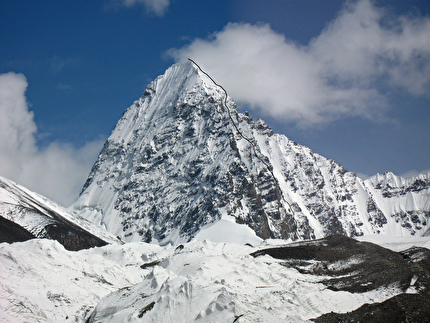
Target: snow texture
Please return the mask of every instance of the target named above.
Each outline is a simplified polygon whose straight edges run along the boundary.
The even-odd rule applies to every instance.
[[[29,241],[0,245],[0,322],[190,322],[232,322],[241,315],[239,322],[302,322],[332,311],[341,312],[351,311],[366,303],[380,302],[400,293],[396,287],[388,287],[363,293],[353,293],[331,290],[319,282],[321,277],[300,273],[296,270],[282,265],[280,261],[268,256],[252,257],[250,253],[265,247],[266,243],[255,247],[226,243],[217,243],[196,240],[176,247],[142,243],[130,243],[122,245],[111,245],[74,252],[66,250],[56,241],[44,239],[34,239]],[[428,243],[430,238],[420,238]]]

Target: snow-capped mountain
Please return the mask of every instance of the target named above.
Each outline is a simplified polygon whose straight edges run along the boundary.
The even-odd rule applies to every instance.
[[[58,204],[7,179],[0,176],[0,242],[8,242],[23,241],[34,238],[45,238],[57,240],[68,250],[78,250],[97,246],[101,246],[111,243],[120,243],[120,240],[104,230],[85,219],[80,217]]]
[[[0,240],[10,243],[0,243],[0,322],[309,322],[367,321],[371,322],[418,321],[430,315],[430,237],[420,237],[430,234],[430,174],[405,179],[388,172],[364,181],[335,162],[325,158],[273,131],[261,120],[253,120],[249,115],[238,113],[227,93],[196,65],[192,62],[173,66],[148,86],[142,97],[126,110],[102,149],[78,200],[69,210],[11,181],[0,177]],[[360,242],[345,236],[359,237]]]
[[[403,179],[388,173],[364,181],[335,162],[321,156],[281,135],[275,134],[263,120],[254,120],[247,114],[238,113],[235,104],[222,87],[217,84],[195,64],[190,62],[173,66],[149,85],[139,100],[126,110],[106,142],[85,184],[79,200],[72,206],[72,210],[126,241],[157,241],[162,243],[187,241],[196,235],[202,228],[227,217],[233,217],[237,223],[248,225],[260,238],[307,239],[319,238],[334,234],[342,234],[350,237],[373,234],[405,236],[424,234],[429,227],[430,207],[430,180],[428,175],[413,179]]]

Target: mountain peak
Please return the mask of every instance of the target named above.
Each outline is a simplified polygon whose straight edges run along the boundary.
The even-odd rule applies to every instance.
[[[127,141],[133,139],[133,132],[137,129],[144,129],[158,125],[161,119],[173,114],[179,117],[184,113],[182,108],[186,105],[193,107],[198,107],[208,113],[214,113],[221,108],[225,99],[225,94],[221,87],[217,85],[193,63],[190,61],[180,64],[176,64],[172,66],[166,71],[164,75],[160,76],[150,83],[138,101],[135,101],[133,105],[124,112],[124,116],[117,124],[109,139]],[[230,105],[230,109],[235,110],[235,105]],[[227,101],[231,102],[231,98]]]
[[[233,102],[223,87],[219,85],[194,62],[189,61],[182,64],[174,65],[149,85],[139,100],[126,110],[107,140],[73,209],[81,215],[127,241],[180,242],[192,239],[203,228],[224,218],[232,218],[239,224],[246,224],[261,238],[305,239],[320,238],[333,234],[341,234],[353,237],[368,234],[384,234],[411,235],[423,232],[429,227],[429,186],[418,185],[412,189],[404,189],[401,194],[385,191],[370,181],[364,182],[335,162],[313,153],[309,148],[299,145],[282,135],[277,135],[261,120],[254,121],[249,115],[238,113]],[[396,208],[387,208],[387,198],[396,198]]]
[[[139,100],[126,110],[105,144],[92,170],[81,195],[73,208],[91,221],[103,225],[111,231],[129,241],[140,240],[148,241],[169,239],[177,230],[182,239],[190,239],[203,226],[220,219],[224,215],[233,215],[243,223],[253,223],[254,228],[263,238],[274,237],[267,218],[267,212],[278,213],[277,218],[282,222],[287,213],[281,199],[282,193],[276,187],[276,179],[272,177],[265,157],[256,158],[257,141],[252,136],[253,132],[267,132],[268,126],[264,127],[262,120],[255,124],[251,118],[237,113],[234,104],[226,95],[225,90],[214,82],[211,78],[192,62],[173,66],[149,85]],[[269,196],[261,202],[262,191]],[[253,140],[244,140],[247,136]]]

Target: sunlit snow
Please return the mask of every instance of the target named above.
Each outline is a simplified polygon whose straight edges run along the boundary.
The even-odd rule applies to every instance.
[[[90,322],[211,322],[232,322],[241,314],[240,322],[302,322],[331,311],[344,312],[353,310],[367,302],[382,301],[401,292],[395,288],[387,288],[361,294],[331,291],[318,282],[316,276],[300,274],[297,270],[283,266],[276,260],[268,256],[253,258],[249,254],[259,248],[236,244],[195,241],[185,244],[179,248],[169,245],[164,247],[143,243],[133,243],[122,245],[112,245],[75,252],[66,251],[57,241],[34,239],[22,243],[0,244],[0,289],[2,297],[0,301],[0,320],[6,322],[82,322],[93,313]]]
[[[207,239],[213,242],[220,243],[224,242],[229,243],[245,244],[248,243],[252,245],[259,245],[263,240],[257,236],[254,231],[247,226],[242,224],[237,224],[234,218],[229,216],[225,215],[218,221],[214,223],[209,224],[202,228],[196,235],[195,239],[200,240],[205,240]]]

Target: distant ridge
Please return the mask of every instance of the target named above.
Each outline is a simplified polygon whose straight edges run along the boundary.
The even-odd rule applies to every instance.
[[[34,238],[46,238],[56,240],[62,244],[66,249],[75,251],[92,247],[101,246],[111,243],[120,243],[119,240],[107,232],[52,201],[13,182],[0,176],[0,242],[7,242],[9,243],[28,240]]]

